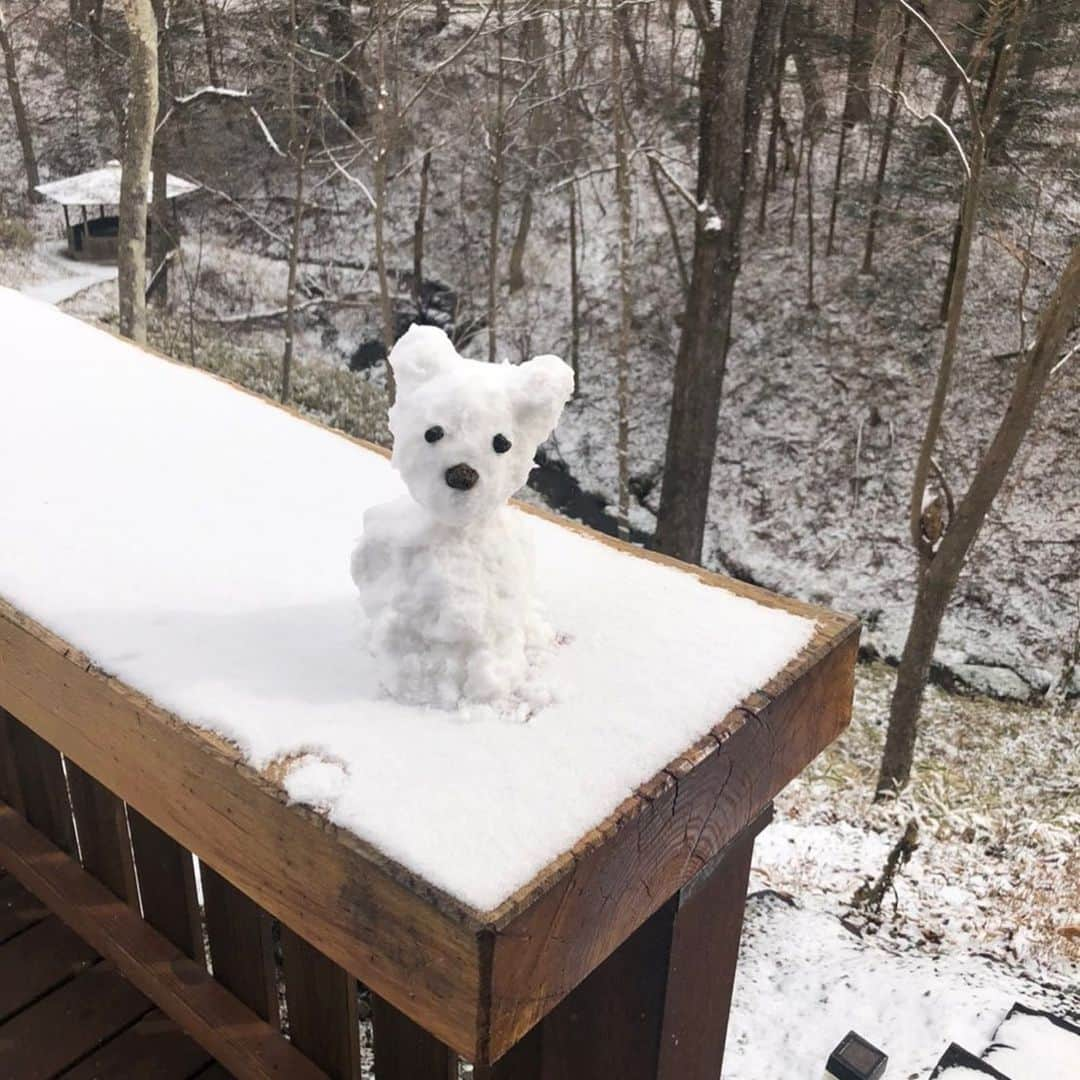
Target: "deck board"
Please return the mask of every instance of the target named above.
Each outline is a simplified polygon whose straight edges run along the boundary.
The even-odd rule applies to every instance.
[[[98,963],[15,1016],[0,1028],[0,1075],[25,1080],[47,1080],[71,1066],[128,1027],[151,1009],[150,1002],[112,968],[103,963]]]
[[[48,908],[23,887],[17,879],[9,875],[2,875],[0,879],[0,944],[48,916]]]
[[[171,1020],[158,1010],[153,1010],[76,1066],[61,1075],[63,1080],[144,1080],[151,1077],[155,1080],[185,1080],[202,1072],[211,1062],[210,1055],[180,1030]]]
[[[26,926],[0,946],[0,1077],[22,1080],[61,1076],[67,1080],[187,1080],[193,1076],[228,1077],[228,1072],[205,1072],[217,1064],[210,1055],[55,916],[46,915]],[[11,888],[12,877],[0,877],[0,893],[11,896],[19,911],[41,912]]]
[[[55,916],[49,916],[16,936],[0,947],[0,1023],[56,987],[91,967],[98,959],[94,951]]]

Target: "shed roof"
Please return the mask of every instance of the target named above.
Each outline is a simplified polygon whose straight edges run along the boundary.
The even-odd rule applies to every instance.
[[[119,205],[122,170],[120,162],[110,161],[106,166],[70,177],[38,185],[36,190],[50,200],[68,206]],[[171,199],[199,190],[200,185],[168,173],[166,187],[166,198]],[[152,174],[148,190],[148,203],[152,193]]]

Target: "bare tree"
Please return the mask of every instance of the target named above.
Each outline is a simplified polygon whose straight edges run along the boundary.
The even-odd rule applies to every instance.
[[[880,799],[908,783],[913,762],[919,712],[930,667],[945,611],[967,556],[1033,418],[1049,374],[1072,323],[1080,293],[1080,247],[1074,250],[1056,293],[1044,313],[1037,341],[1020,359],[1010,404],[964,496],[958,504],[934,455],[943,422],[964,308],[969,260],[981,198],[988,122],[995,114],[1009,60],[1023,13],[1023,0],[1012,4],[999,62],[995,66],[981,109],[976,101],[972,81],[925,16],[906,0],[899,0],[906,11],[930,33],[936,45],[959,71],[971,128],[970,144],[966,152],[953,132],[951,136],[966,173],[956,263],[942,353],[934,393],[918,455],[909,508],[909,530],[917,556],[915,605],[897,676],[877,791]],[[925,514],[932,474],[941,490],[947,513]]]
[[[965,494],[950,517],[943,535],[935,541],[920,531],[920,567],[915,608],[901,660],[891,707],[888,731],[877,788],[879,797],[893,793],[908,782],[913,762],[918,716],[930,665],[943,617],[969,552],[1006,477],[1021,444],[1031,426],[1051,372],[1058,362],[1067,336],[1080,309],[1080,244],[1072,252],[1053,295],[1043,311],[1036,340],[1020,357],[1007,408]]]
[[[1022,40],[1016,65],[1015,80],[1006,89],[996,122],[988,135],[988,144],[991,161],[1002,157],[1013,133],[1021,119],[1031,111],[1035,90],[1036,79],[1041,69],[1048,67],[1053,59],[1056,47],[1062,38],[1062,24],[1067,11],[1063,0],[1032,0],[1029,9],[1029,16],[1022,31]]]
[[[825,93],[820,73],[811,50],[811,41],[813,34],[812,14],[808,9],[804,0],[791,0],[787,10],[785,38],[794,61],[804,104],[804,121],[808,124],[815,140],[824,134],[828,121],[828,116]]]
[[[897,44],[897,51],[882,142],[873,189],[861,273],[871,274],[876,233],[884,184],[899,104],[907,47],[911,24],[911,14],[903,10],[901,31]]]
[[[714,15],[718,5],[696,0],[690,5],[704,49],[698,76],[699,133],[694,246],[690,286],[676,363],[670,421],[655,542],[660,550],[697,563],[701,558],[731,322],[733,294],[741,262],[741,230],[763,100],[782,11],[780,0],[752,0],[724,7],[722,30]]]
[[[632,275],[632,217],[630,163],[628,148],[628,131],[622,58],[625,18],[616,8],[611,15],[609,40],[617,199],[619,211],[619,286],[620,302],[618,348],[616,363],[617,403],[618,529],[623,538],[629,537],[629,369],[632,327],[633,294]]]
[[[848,128],[871,120],[871,95],[870,80],[874,62],[876,37],[881,11],[881,0],[854,0],[847,80],[842,118],[843,125]]]
[[[39,202],[42,197],[36,190],[39,180],[38,167],[33,145],[32,133],[23,98],[18,73],[15,49],[8,23],[2,4],[0,4],[0,50],[3,54],[7,86],[12,106],[17,136],[20,143],[26,180],[28,198],[33,202]]]
[[[130,73],[128,102],[125,124],[119,215],[118,263],[119,327],[121,334],[141,343],[146,342],[146,252],[148,187],[158,103],[157,24],[151,0],[124,0],[124,12],[128,28]]]
[[[377,83],[376,94],[374,168],[374,216],[375,248],[383,342],[388,353],[394,345],[396,332],[386,255],[386,223],[388,192],[388,172],[394,123],[391,101],[387,80],[386,45],[388,13],[386,0],[377,0],[373,12],[376,22]],[[387,391],[392,403],[395,396],[393,369],[386,364]]]
[[[506,116],[505,101],[506,74],[505,45],[505,0],[495,0],[497,61],[495,105],[490,111],[487,134],[491,189],[489,212],[488,253],[487,311],[488,361],[495,363],[497,343],[498,259],[505,161]]]
[[[168,213],[167,182],[169,163],[168,101],[170,85],[169,64],[171,0],[152,0],[158,29],[158,116],[163,119],[155,125],[151,165],[153,178],[150,217],[150,264],[152,275],[148,292],[153,294],[160,305],[166,308],[168,300],[168,263],[176,244]]]

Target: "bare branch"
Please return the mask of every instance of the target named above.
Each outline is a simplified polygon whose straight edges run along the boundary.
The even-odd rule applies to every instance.
[[[968,157],[963,147],[951,126],[936,113],[932,111],[925,113],[921,113],[912,106],[903,90],[898,87],[896,92],[905,110],[913,117],[921,122],[929,120],[937,123],[946,133],[960,157],[966,178],[970,181],[971,175],[971,169]]]
[[[667,168],[659,157],[652,150],[646,150],[645,155],[650,164],[654,165],[664,177],[696,213],[704,212],[704,208],[695,197]]]
[[[256,121],[266,141],[274,153],[282,157],[287,156],[274,139],[263,119],[253,105],[248,108]]]
[[[470,48],[480,35],[493,9],[493,5],[489,4],[485,9],[481,20],[471,35],[453,52],[437,64],[434,68],[429,71],[407,102],[400,108],[399,117],[405,117],[412,107],[422,96],[435,77],[443,70],[455,61]]]

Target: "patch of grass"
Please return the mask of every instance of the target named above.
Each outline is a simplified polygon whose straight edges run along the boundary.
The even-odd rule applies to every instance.
[[[289,405],[316,421],[355,437],[389,447],[390,437],[386,416],[388,401],[382,389],[350,371],[318,363],[306,363],[298,357],[293,364]],[[279,400],[281,381],[281,359],[258,347],[241,347],[223,335],[209,332],[205,325],[199,327],[195,348],[184,348],[185,333],[171,320],[161,320],[151,326],[151,343],[163,352],[174,355],[179,349],[194,354],[194,365],[221,376],[273,401]]]
[[[29,251],[33,246],[33,235],[29,227],[22,221],[14,218],[0,217],[0,250],[17,251]]]

